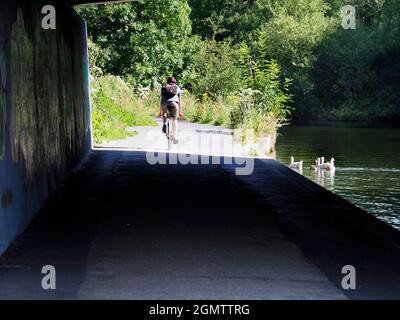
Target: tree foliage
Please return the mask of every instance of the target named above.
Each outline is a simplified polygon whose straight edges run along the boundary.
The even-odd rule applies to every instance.
[[[190,8],[186,1],[176,0],[169,0],[167,5],[157,0],[141,0],[129,4],[86,6],[79,7],[78,11],[88,24],[88,31],[93,40],[102,50],[104,63],[104,72],[124,76],[134,85],[150,85],[154,83],[164,81],[167,76],[174,74],[181,77],[184,73],[190,53],[194,48],[194,41],[191,36],[191,22],[189,18]]]
[[[90,35],[98,48],[96,62],[104,73],[121,75],[136,87],[153,85],[164,80],[167,75],[174,74],[179,78],[180,82],[198,96],[206,95],[214,100],[232,95],[239,96],[239,92],[249,88],[263,93],[254,95],[263,100],[265,105],[273,104],[289,117],[289,105],[296,108],[295,119],[338,119],[342,120],[387,119],[400,119],[400,42],[400,2],[396,0],[173,0],[165,1],[141,0],[130,4],[91,6],[80,7],[79,11],[88,23]],[[344,30],[341,25],[340,8],[345,5],[354,5],[356,9],[356,29]],[[275,73],[275,83],[285,98],[280,102],[273,87],[265,85]],[[244,56],[249,60],[243,64]]]
[[[234,92],[237,92],[243,84],[241,70],[237,63],[232,46],[229,41],[222,42],[218,42],[214,40],[205,40],[197,52],[193,55],[191,63],[188,81],[193,92],[199,96],[206,95],[215,99],[220,96],[224,97]]]

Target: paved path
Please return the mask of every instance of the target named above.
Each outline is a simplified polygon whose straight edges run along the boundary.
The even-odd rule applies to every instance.
[[[79,172],[70,176],[63,188],[51,198],[31,227],[5,256],[0,267],[0,298],[148,299],[327,299],[400,297],[399,259],[400,255],[398,233],[392,233],[390,228],[339,198],[272,160],[256,160],[254,174],[240,177],[234,175],[235,166],[230,164],[212,165],[148,165],[144,152],[95,151]],[[353,263],[357,269],[358,288],[352,292],[341,290],[341,266]],[[41,290],[41,267],[46,264],[55,265],[57,272],[57,289],[53,291]]]
[[[234,141],[232,130],[218,126],[206,124],[192,123],[178,120],[178,133],[179,143],[171,148],[171,152],[196,154],[234,156],[246,156],[247,152],[242,146]],[[150,126],[132,127],[128,130],[137,132],[137,135],[124,139],[112,141],[103,144],[97,147],[106,148],[110,148],[144,150],[167,151],[167,141],[165,135],[161,133],[162,124],[162,120],[157,117],[157,126]]]

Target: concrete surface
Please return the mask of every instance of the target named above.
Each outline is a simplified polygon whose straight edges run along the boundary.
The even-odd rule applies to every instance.
[[[171,152],[195,154],[231,156],[247,156],[246,149],[234,140],[233,130],[208,124],[192,123],[180,120],[178,122],[178,137],[179,143],[172,146]],[[120,149],[149,150],[160,151],[164,152],[168,151],[166,135],[161,132],[162,122],[162,118],[156,118],[157,126],[144,126],[132,127],[128,129],[137,133],[134,137],[129,137],[125,139],[110,141],[95,147],[110,149],[116,148]]]
[[[0,299],[20,298],[105,299],[297,299],[400,298],[399,241],[398,232],[369,215],[283,166],[272,160],[257,160],[253,175],[239,177],[234,175],[234,165],[148,165],[144,152],[94,151],[78,173],[71,175],[63,188],[51,198],[31,227],[3,258],[0,267]],[[55,265],[57,272],[57,289],[51,292],[41,289],[41,267],[46,264]],[[353,264],[357,271],[357,289],[350,292],[341,289],[341,267],[346,264]]]

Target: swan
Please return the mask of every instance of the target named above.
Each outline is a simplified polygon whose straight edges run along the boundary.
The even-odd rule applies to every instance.
[[[335,164],[334,166],[335,159],[333,158],[331,158],[330,162],[326,163],[322,163],[319,165],[319,169],[324,170],[335,170]]]
[[[294,158],[295,157],[291,156],[291,163],[289,164],[289,168],[294,169],[302,169],[303,165],[303,161],[296,162],[295,163]]]
[[[319,157],[318,159],[314,161],[314,164],[310,166],[310,170],[315,171],[319,170],[318,169],[318,166],[320,161]]]

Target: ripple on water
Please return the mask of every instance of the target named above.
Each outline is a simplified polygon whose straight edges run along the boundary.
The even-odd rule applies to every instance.
[[[277,160],[287,164],[291,156],[304,161],[305,167],[303,175],[318,184],[344,198],[355,205],[381,219],[396,228],[400,230],[400,155],[398,143],[400,139],[400,128],[361,128],[345,126],[330,126],[313,125],[309,126],[288,126],[282,129],[277,142]],[[336,160],[336,170],[334,175],[311,172],[308,168],[316,158],[323,156],[328,160],[332,155]]]

